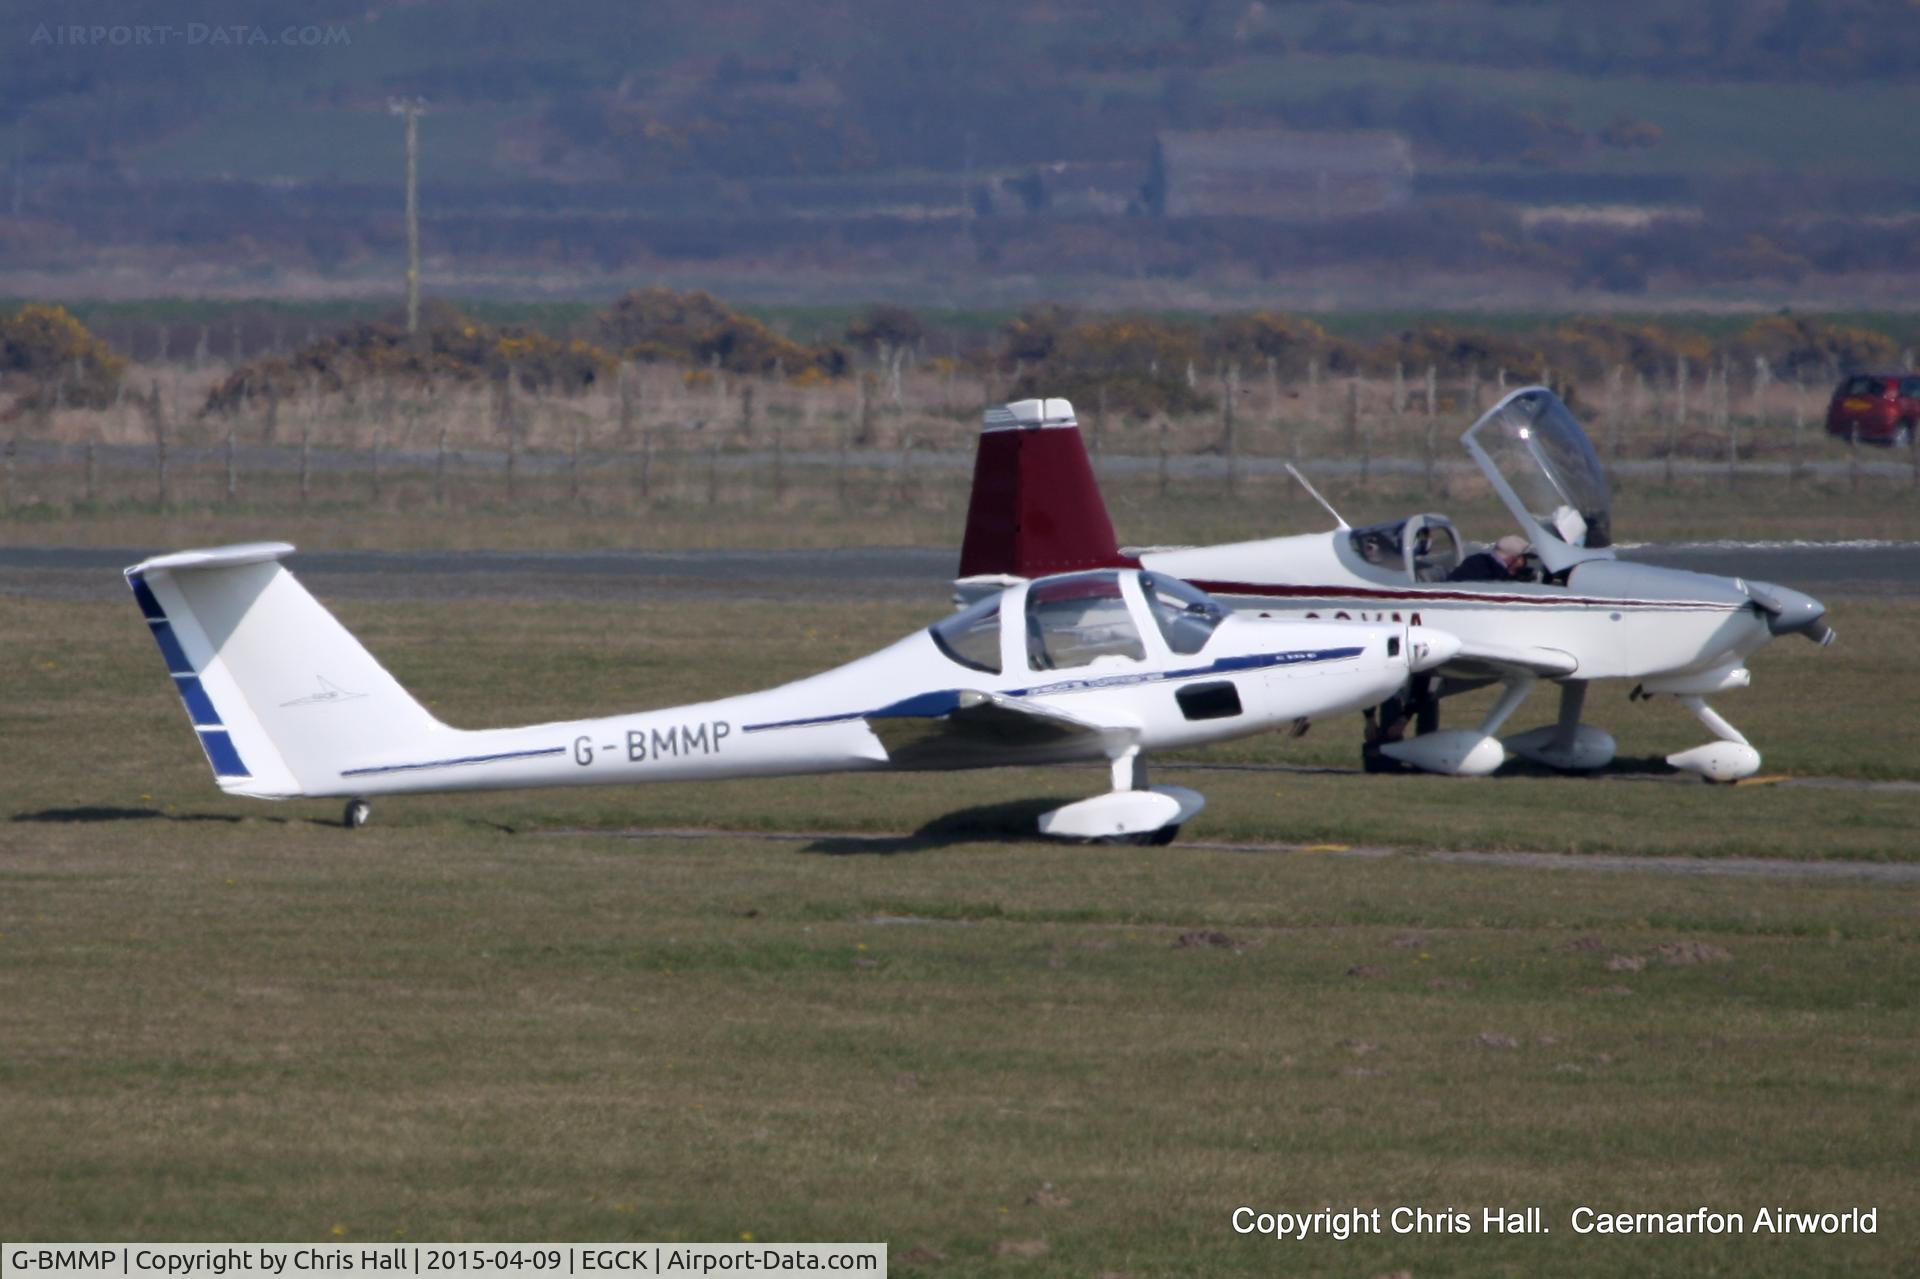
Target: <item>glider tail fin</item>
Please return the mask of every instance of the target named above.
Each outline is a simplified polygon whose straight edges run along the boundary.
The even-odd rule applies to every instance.
[[[978,446],[959,571],[960,578],[987,575],[1029,577],[1088,568],[1135,565],[1135,560],[1121,553],[1070,403],[1064,399],[1023,400],[986,410]]]
[[[443,728],[278,561],[294,549],[286,543],[263,543],[177,553],[149,559],[124,571],[221,789],[259,797],[342,794],[341,768],[355,759]]]

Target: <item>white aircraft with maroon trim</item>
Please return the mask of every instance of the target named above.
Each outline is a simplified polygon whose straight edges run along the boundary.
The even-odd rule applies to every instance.
[[[1022,401],[988,411],[979,446],[957,587],[963,599],[1031,575],[1100,566],[1135,566],[1189,580],[1229,605],[1261,618],[1360,620],[1435,626],[1460,639],[1455,657],[1379,709],[1383,728],[1412,717],[1419,735],[1378,745],[1385,756],[1428,771],[1459,775],[1491,774],[1511,753],[1570,772],[1601,768],[1616,754],[1612,735],[1581,720],[1588,684],[1597,679],[1633,680],[1633,697],[1675,696],[1715,735],[1716,741],[1667,756],[1669,764],[1715,781],[1737,780],[1758,771],[1759,753],[1703,700],[1707,695],[1748,686],[1746,658],[1774,636],[1797,632],[1824,645],[1833,638],[1819,601],[1781,586],[1622,561],[1611,545],[1609,490],[1602,465],[1577,422],[1550,389],[1529,386],[1507,395],[1462,435],[1462,442],[1532,544],[1516,578],[1477,581],[1470,560],[1450,519],[1434,513],[1353,529],[1314,492],[1339,525],[1333,531],[1204,547],[1148,549],[1131,555],[1119,549],[1069,403],[1060,399]],[[1475,729],[1438,730],[1439,699],[1498,682],[1504,691]],[[1557,723],[1503,738],[1496,735],[1539,680],[1562,688]]]
[[[1042,815],[1040,832],[1066,838],[1165,843],[1204,803],[1191,789],[1148,785],[1144,760],[1149,751],[1196,746],[1375,704],[1417,673],[1450,659],[1458,641],[1430,628],[1388,623],[1306,624],[1237,615],[1170,574],[1107,568],[1016,584],[858,661],[770,690],[668,709],[522,727],[471,731],[448,727],[429,714],[279,562],[293,547],[272,542],[168,554],[128,568],[125,574],[222,791],[259,798],[346,797],[345,824],[365,824],[371,796],[438,791],[675,781],[889,769],[922,770],[1088,761],[1109,763],[1113,789]]]

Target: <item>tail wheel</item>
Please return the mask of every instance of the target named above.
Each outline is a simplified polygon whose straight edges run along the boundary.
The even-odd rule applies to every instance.
[[[348,801],[344,807],[342,822],[344,827],[351,830],[362,828],[371,820],[371,806],[366,800],[356,798]]]
[[[1906,448],[1911,446],[1914,436],[1914,423],[1910,421],[1899,424],[1896,428],[1890,440],[1890,444],[1896,448]]]

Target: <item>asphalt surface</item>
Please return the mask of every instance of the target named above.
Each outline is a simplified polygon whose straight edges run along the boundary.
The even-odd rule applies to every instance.
[[[1824,436],[1808,439],[1808,454],[1799,461],[1742,459],[1731,465],[1737,477],[1783,479],[1796,468],[1802,476],[1832,479],[1856,473],[1865,478],[1898,479],[1920,471],[1920,453],[1869,446],[1848,457],[1842,445],[1824,446]],[[1093,460],[1101,474],[1137,476],[1166,472],[1180,479],[1222,478],[1231,470],[1246,476],[1282,476],[1290,461],[1284,457],[1185,453],[1167,456],[1101,452]],[[787,466],[889,470],[905,466],[924,471],[967,473],[976,465],[972,446],[962,449],[901,448],[785,449],[780,456]],[[240,472],[293,475],[304,467],[314,473],[369,473],[376,463],[373,449],[310,448],[303,453],[297,445],[235,444],[232,461]],[[377,464],[388,471],[429,472],[443,465],[458,473],[505,473],[509,459],[505,449],[449,448],[443,457],[433,449],[382,447]],[[696,430],[667,431],[656,457],[670,464],[712,464],[725,473],[762,470],[774,464],[773,450],[718,451]],[[1423,458],[1385,455],[1361,460],[1346,458],[1303,459],[1297,464],[1309,477],[1422,476],[1428,467]],[[1725,458],[1677,458],[1672,459],[1615,459],[1606,465],[1617,476],[1640,478],[1724,476],[1730,469]],[[96,444],[92,451],[93,464],[103,470],[151,473],[159,460],[154,446],[145,444]],[[82,444],[23,442],[14,453],[20,465],[85,465],[89,450]],[[557,450],[520,450],[513,455],[514,469],[526,475],[561,475],[575,464],[572,454]],[[169,466],[184,469],[225,467],[225,445],[174,445],[166,449]],[[588,469],[634,462],[635,454],[582,449],[578,462]],[[1437,474],[1470,478],[1480,473],[1470,460],[1447,456],[1434,461]]]
[[[662,594],[945,601],[958,556],[954,549],[856,548],[835,550],[573,551],[543,552],[484,551],[328,552],[296,554],[287,562],[322,595],[363,598],[649,599]],[[1622,547],[1625,558],[1699,572],[1752,578],[1802,590],[1818,598],[1920,594],[1920,541],[1839,543],[1711,543]],[[0,546],[0,594],[69,598],[118,598],[120,569],[167,548],[113,548]]]

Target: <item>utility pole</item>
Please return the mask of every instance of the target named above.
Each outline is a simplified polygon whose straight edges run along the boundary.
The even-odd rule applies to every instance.
[[[419,306],[419,241],[417,209],[417,169],[418,147],[417,120],[424,108],[424,101],[416,98],[390,101],[390,112],[403,116],[405,125],[405,209],[407,252],[407,309],[406,328],[410,335],[418,332]]]

